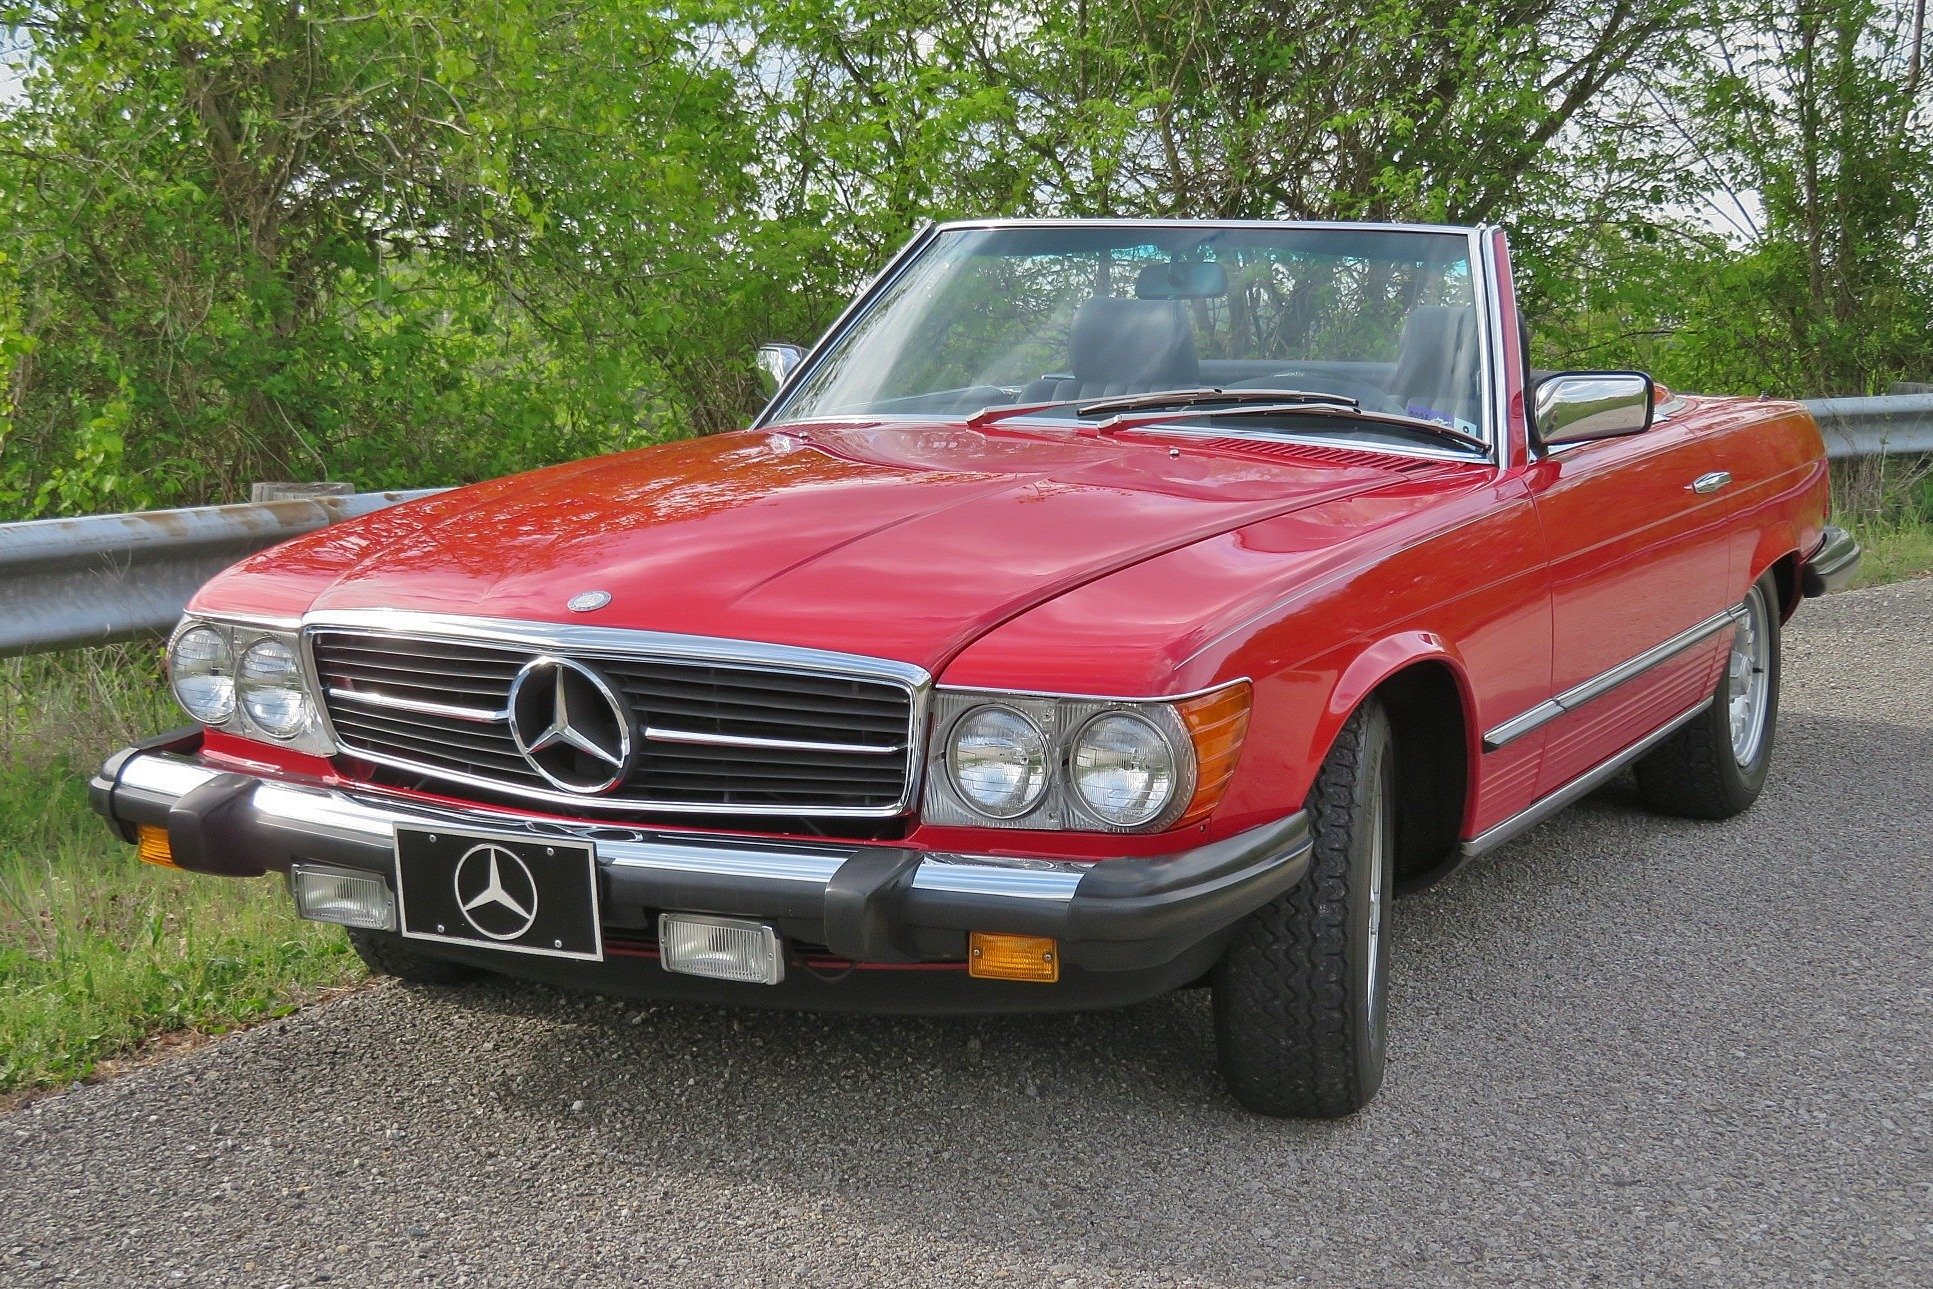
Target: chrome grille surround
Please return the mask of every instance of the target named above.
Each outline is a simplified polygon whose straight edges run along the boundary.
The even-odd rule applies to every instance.
[[[864,818],[884,818],[908,812],[918,797],[932,679],[923,668],[899,661],[792,646],[637,630],[385,610],[341,610],[309,614],[302,635],[303,658],[324,696],[321,709],[332,740],[344,755],[379,766],[581,812]],[[530,660],[546,654],[593,663],[627,696],[636,715],[645,768],[605,796],[556,791],[518,754],[508,729],[509,681]],[[335,650],[359,646],[372,652],[367,669],[394,671],[393,689],[378,703],[349,697],[329,673]],[[838,716],[859,736],[800,736],[800,712]],[[786,784],[815,781],[828,786],[820,793]],[[826,681],[849,682],[847,693],[826,689]],[[436,654],[463,666],[436,668]],[[654,706],[677,708],[660,720]],[[706,692],[718,697],[708,713]]]

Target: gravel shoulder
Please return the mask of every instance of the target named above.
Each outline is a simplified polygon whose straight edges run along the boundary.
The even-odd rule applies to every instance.
[[[644,1279],[694,1284],[1441,1284],[1933,1284],[1933,580],[1808,602],[1789,632],[1779,751],[1765,799],[1743,818],[1716,824],[1652,819],[1621,781],[1394,913],[1391,1068],[1379,1100],[1342,1124],[1275,1123],[1241,1113],[1216,1083],[1205,996],[1188,994],[1117,1012],[1049,1018],[918,1020],[652,1007],[497,984],[444,993],[377,988],[0,1117],[0,1284],[599,1284]]]

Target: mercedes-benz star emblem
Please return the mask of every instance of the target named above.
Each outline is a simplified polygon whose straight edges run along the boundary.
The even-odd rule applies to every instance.
[[[479,934],[495,941],[515,940],[529,931],[536,918],[538,906],[537,886],[529,869],[515,853],[496,844],[484,843],[472,847],[459,859],[452,877],[456,898],[464,919]]]
[[[566,607],[573,612],[589,612],[607,606],[613,598],[610,592],[601,590],[591,590],[576,594],[567,601]]]
[[[604,677],[586,665],[570,659],[540,656],[527,663],[514,680],[509,693],[510,728],[514,741],[526,759],[549,783],[577,795],[594,795],[610,791],[624,781],[632,756],[632,720],[628,704]]]

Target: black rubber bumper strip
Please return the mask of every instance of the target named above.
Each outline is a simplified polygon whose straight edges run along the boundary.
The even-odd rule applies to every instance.
[[[228,773],[209,780],[182,795],[168,811],[166,827],[172,856],[179,866],[190,871],[227,876],[253,877],[267,872],[259,847],[248,844],[257,830],[253,808],[253,796],[259,781],[245,774]]]
[[[1820,547],[1804,563],[1802,574],[1802,587],[1805,597],[1817,597],[1843,589],[1850,584],[1860,565],[1863,553],[1856,540],[1843,529],[1829,526],[1824,529]]]
[[[1312,847],[1307,814],[1301,812],[1196,849],[1164,856],[1103,859],[1090,866],[1068,900],[1000,900],[994,908],[983,896],[915,888],[908,891],[898,918],[914,926],[1043,935],[1062,940],[1064,960],[1104,971],[1155,965],[1224,930],[1295,885],[1307,873]]]
[[[833,954],[856,961],[888,962],[913,960],[917,954],[904,930],[901,911],[923,856],[919,851],[901,849],[867,848],[841,864],[826,885],[823,900],[824,943]]]
[[[124,765],[136,755],[169,752],[189,757],[201,747],[202,731],[197,725],[173,729],[150,737],[113,753],[90,780],[88,790],[90,808],[109,822],[124,840],[131,843],[136,840],[135,825],[142,821],[162,827],[174,800],[156,797],[144,804],[149,808],[143,810],[124,796],[117,803],[116,794],[121,791],[120,776]]]

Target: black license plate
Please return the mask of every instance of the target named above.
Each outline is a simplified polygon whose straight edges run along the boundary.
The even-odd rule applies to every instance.
[[[588,960],[603,960],[594,847],[585,843],[512,837],[460,829],[399,827],[395,828],[396,880],[401,931],[403,937],[529,954]]]

